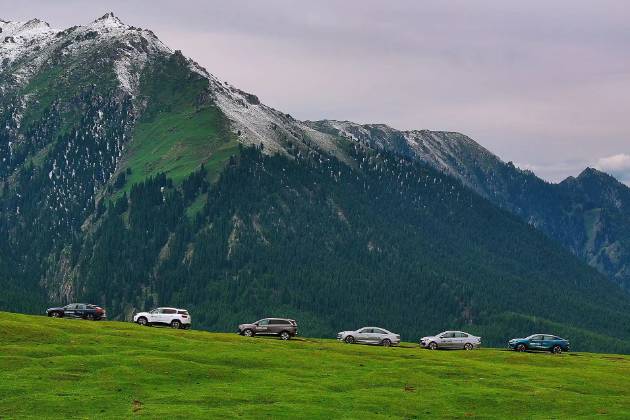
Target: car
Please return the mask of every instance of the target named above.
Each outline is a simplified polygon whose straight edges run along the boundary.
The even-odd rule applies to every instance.
[[[364,327],[353,331],[342,331],[337,334],[337,339],[348,344],[362,344],[381,345],[385,347],[400,345],[400,335],[391,332],[383,328],[377,327]]]
[[[169,326],[175,329],[187,329],[191,328],[192,320],[189,312],[185,309],[166,307],[159,307],[147,312],[140,312],[133,315],[133,322],[143,326],[151,326],[156,325]]]
[[[277,336],[284,340],[288,340],[298,334],[298,328],[297,323],[294,319],[276,318],[265,318],[253,323],[240,324],[238,327],[237,333],[244,336],[251,337],[256,335]]]
[[[517,338],[509,340],[508,347],[513,350],[522,352],[527,351],[549,351],[556,354],[562,353],[563,351],[568,352],[570,349],[570,344],[568,340],[549,334],[534,334],[524,338]]]
[[[77,318],[91,320],[101,320],[107,318],[106,312],[102,307],[92,304],[72,303],[61,307],[56,307],[48,308],[46,311],[48,317],[59,318]]]
[[[461,349],[470,350],[481,347],[481,338],[465,332],[459,331],[446,331],[432,336],[422,337],[419,343],[421,347],[433,350],[442,349]]]

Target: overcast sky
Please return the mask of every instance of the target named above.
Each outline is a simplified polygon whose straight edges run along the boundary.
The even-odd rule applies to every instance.
[[[285,0],[193,1],[136,0],[88,2],[81,0],[32,1],[0,0],[0,19],[21,20],[37,17],[59,28],[86,23],[111,10],[127,24],[152,29],[170,47],[181,50],[217,76],[259,96],[263,102],[301,119],[336,119],[384,123],[400,129],[432,129],[464,132],[505,160],[530,169],[552,182],[580,172],[585,166],[599,167],[630,184],[630,5],[627,0],[563,1],[448,0],[420,1],[324,0],[312,1]]]

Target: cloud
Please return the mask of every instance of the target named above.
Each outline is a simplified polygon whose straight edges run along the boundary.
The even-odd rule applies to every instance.
[[[596,168],[602,171],[609,173],[630,186],[630,154],[622,153],[598,159],[596,164]]]

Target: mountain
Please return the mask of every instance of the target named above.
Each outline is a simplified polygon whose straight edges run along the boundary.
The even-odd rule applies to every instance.
[[[384,125],[361,125],[345,121],[319,121],[308,124],[318,130],[365,144],[377,149],[389,150],[426,163],[438,170],[453,176],[469,187],[495,204],[517,215],[558,242],[573,253],[626,289],[630,289],[630,188],[608,175],[589,168],[576,178],[570,178],[558,184],[551,184],[537,177],[530,171],[521,170],[510,163],[506,163],[468,137],[459,133],[427,131],[399,131]]]
[[[382,125],[363,126],[337,121],[301,121],[262,104],[257,97],[226,84],[177,51],[171,51],[151,31],[126,25],[110,13],[89,24],[59,31],[38,20],[21,23],[1,21],[0,67],[0,224],[0,309],[39,312],[51,301],[87,300],[107,306],[111,317],[127,320],[133,311],[166,304],[188,307],[200,328],[230,331],[237,322],[274,314],[300,319],[302,333],[324,336],[365,323],[380,323],[410,338],[436,330],[459,327],[483,334],[487,343],[501,345],[507,337],[543,328],[572,337],[578,349],[630,352],[630,299],[625,292],[536,228],[551,236],[541,224],[526,223],[515,207],[528,201],[511,187],[500,190],[506,177],[488,176],[497,166],[521,174],[461,134],[423,131],[403,133]],[[593,181],[563,182],[568,198],[590,194],[592,206],[614,203],[613,189],[604,194]],[[603,211],[590,219],[595,227],[624,222]],[[592,247],[600,245],[599,230],[592,230]]]

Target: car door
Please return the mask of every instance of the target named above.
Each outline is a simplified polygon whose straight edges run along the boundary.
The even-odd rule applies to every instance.
[[[64,317],[66,317],[71,318],[77,316],[75,315],[76,305],[74,304],[69,304],[64,307]]]
[[[555,345],[556,341],[554,336],[546,335],[544,335],[541,344],[541,350],[549,350]]]
[[[166,323],[166,318],[165,309],[163,308],[157,308],[154,312],[152,318],[153,316],[153,320],[152,323],[157,324],[162,324]]]
[[[534,337],[533,335],[529,341],[529,348],[535,350],[539,350],[543,349],[543,336],[541,335],[535,335]]]
[[[356,336],[355,338],[356,342],[363,343],[369,343],[371,338],[370,336],[372,333],[372,329],[370,328],[364,328],[362,329],[357,331]]]
[[[455,336],[454,338],[454,333],[450,332],[447,332],[440,335],[440,342],[438,345],[443,348],[453,348],[454,346],[454,342]]]
[[[454,342],[454,346],[459,349],[463,349],[465,345],[467,341],[468,343],[469,338],[468,334],[461,332],[457,332],[459,333],[455,333]]]
[[[148,311],[147,321],[150,323],[158,323],[159,320],[158,309],[154,309],[149,312]]]
[[[370,339],[371,344],[380,344],[387,334],[384,330],[376,328],[374,328],[372,333],[371,334],[371,341]]]
[[[76,304],[75,307],[74,316],[77,318],[81,318],[85,316],[86,312],[86,305],[84,304]]]
[[[268,330],[268,334],[279,334],[281,329],[280,320],[273,319],[269,319]]]
[[[265,319],[258,321],[256,324],[256,334],[265,335],[269,335],[270,331],[269,319]]]

